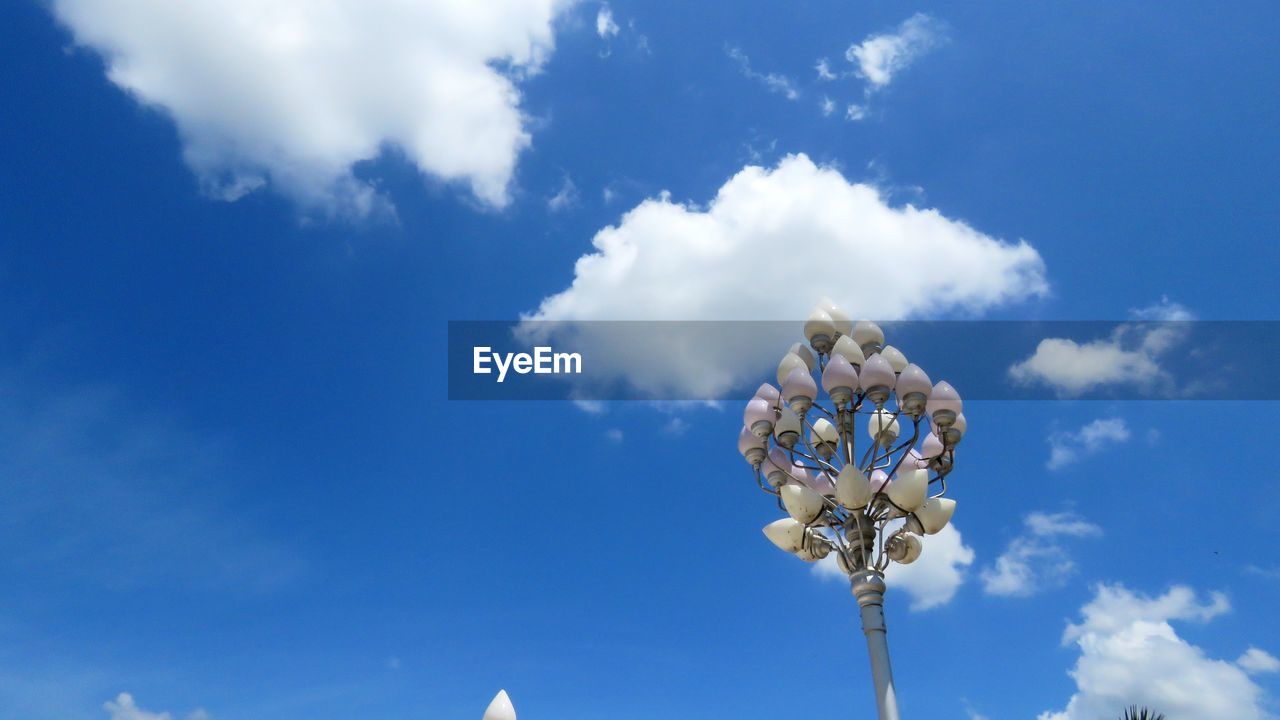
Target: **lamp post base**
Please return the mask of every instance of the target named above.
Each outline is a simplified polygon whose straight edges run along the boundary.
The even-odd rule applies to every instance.
[[[886,586],[882,572],[870,569],[860,569],[851,574],[852,592],[859,604],[863,631],[866,636],[880,720],[900,720],[888,651],[886,629],[883,610],[883,596]]]

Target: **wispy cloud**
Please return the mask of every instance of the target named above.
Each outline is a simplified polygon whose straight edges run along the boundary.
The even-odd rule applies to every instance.
[[[761,83],[772,92],[780,94],[793,101],[800,97],[800,92],[793,80],[786,76],[776,73],[762,73],[753,69],[749,57],[740,49],[729,45],[726,49],[726,54],[737,64],[743,76]]]
[[[0,410],[0,503],[8,520],[0,524],[0,566],[23,574],[38,566],[43,580],[61,578],[85,586],[137,586],[160,581],[208,589],[266,591],[297,579],[305,566],[293,548],[265,536],[246,519],[248,507],[230,511],[218,488],[227,450],[221,442],[184,433],[179,422],[138,409],[118,392],[105,388],[47,389],[24,374],[0,374],[0,393],[7,398]]]
[[[1280,672],[1280,659],[1263,650],[1256,647],[1250,647],[1237,659],[1236,664],[1250,674],[1254,675]]]
[[[945,39],[945,25],[928,15],[917,13],[901,23],[895,31],[870,36],[846,50],[846,59],[856,64],[858,74],[866,80],[872,88],[879,89],[889,85],[895,75],[910,66],[915,60],[941,44]]]
[[[1068,555],[1062,542],[1063,538],[1087,538],[1101,535],[1101,528],[1070,512],[1049,513],[1033,512],[1024,517],[1023,533],[1013,539],[992,566],[984,569],[981,574],[984,591],[989,594],[1002,596],[1025,597],[1045,589],[1062,585],[1075,569],[1075,563]]]
[[[571,208],[578,204],[580,196],[577,186],[567,174],[563,179],[560,187],[555,194],[547,199],[547,207],[550,212],[560,212]]]
[[[1120,444],[1129,440],[1131,433],[1124,418],[1117,418],[1098,419],[1086,424],[1076,431],[1052,433],[1049,438],[1050,454],[1045,466],[1051,470],[1059,470],[1098,452],[1109,446]]]
[[[140,708],[131,694],[127,693],[120,693],[114,700],[104,703],[103,708],[109,715],[110,720],[172,720],[173,716],[168,712],[152,712]],[[197,709],[186,715],[186,720],[210,720],[208,713],[201,709]]]
[[[614,19],[612,11],[606,3],[599,8],[596,19],[596,31],[599,37],[603,39],[607,39],[618,35],[621,29]]]
[[[846,103],[845,119],[857,121],[868,117],[873,95],[890,85],[894,78],[917,59],[946,42],[946,24],[924,13],[917,13],[904,21],[892,31],[869,35],[861,41],[850,46],[845,52],[845,59],[853,66],[851,70],[835,70],[827,58],[819,58],[814,67],[819,82],[832,82],[852,76],[862,79],[863,85],[860,101]]]

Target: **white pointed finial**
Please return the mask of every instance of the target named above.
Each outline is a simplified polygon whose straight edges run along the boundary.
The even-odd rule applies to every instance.
[[[482,720],[516,720],[516,714],[510,699],[505,690],[500,690],[490,703],[483,716]]]

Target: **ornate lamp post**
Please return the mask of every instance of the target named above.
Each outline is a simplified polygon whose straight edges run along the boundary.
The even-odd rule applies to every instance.
[[[788,516],[769,524],[762,531],[776,546],[810,563],[834,554],[838,566],[850,577],[868,646],[880,720],[900,719],[890,666],[883,610],[884,572],[891,561],[909,565],[922,551],[921,535],[940,533],[954,514],[955,501],[945,497],[955,451],[967,427],[959,395],[946,381],[933,384],[922,369],[908,361],[901,351],[885,343],[882,329],[870,321],[855,322],[832,302],[824,301],[812,313],[803,328],[808,344],[796,343],[778,365],[777,378],[780,389],[764,383],[747,405],[738,449],[754,470],[759,488],[774,496]],[[859,424],[869,438],[863,450],[857,442]],[[821,402],[815,372],[829,402]]]

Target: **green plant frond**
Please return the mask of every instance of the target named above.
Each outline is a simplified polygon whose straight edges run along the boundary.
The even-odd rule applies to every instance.
[[[1150,709],[1145,707],[1140,708],[1136,704],[1125,711],[1120,718],[1120,720],[1165,720],[1165,716]]]

